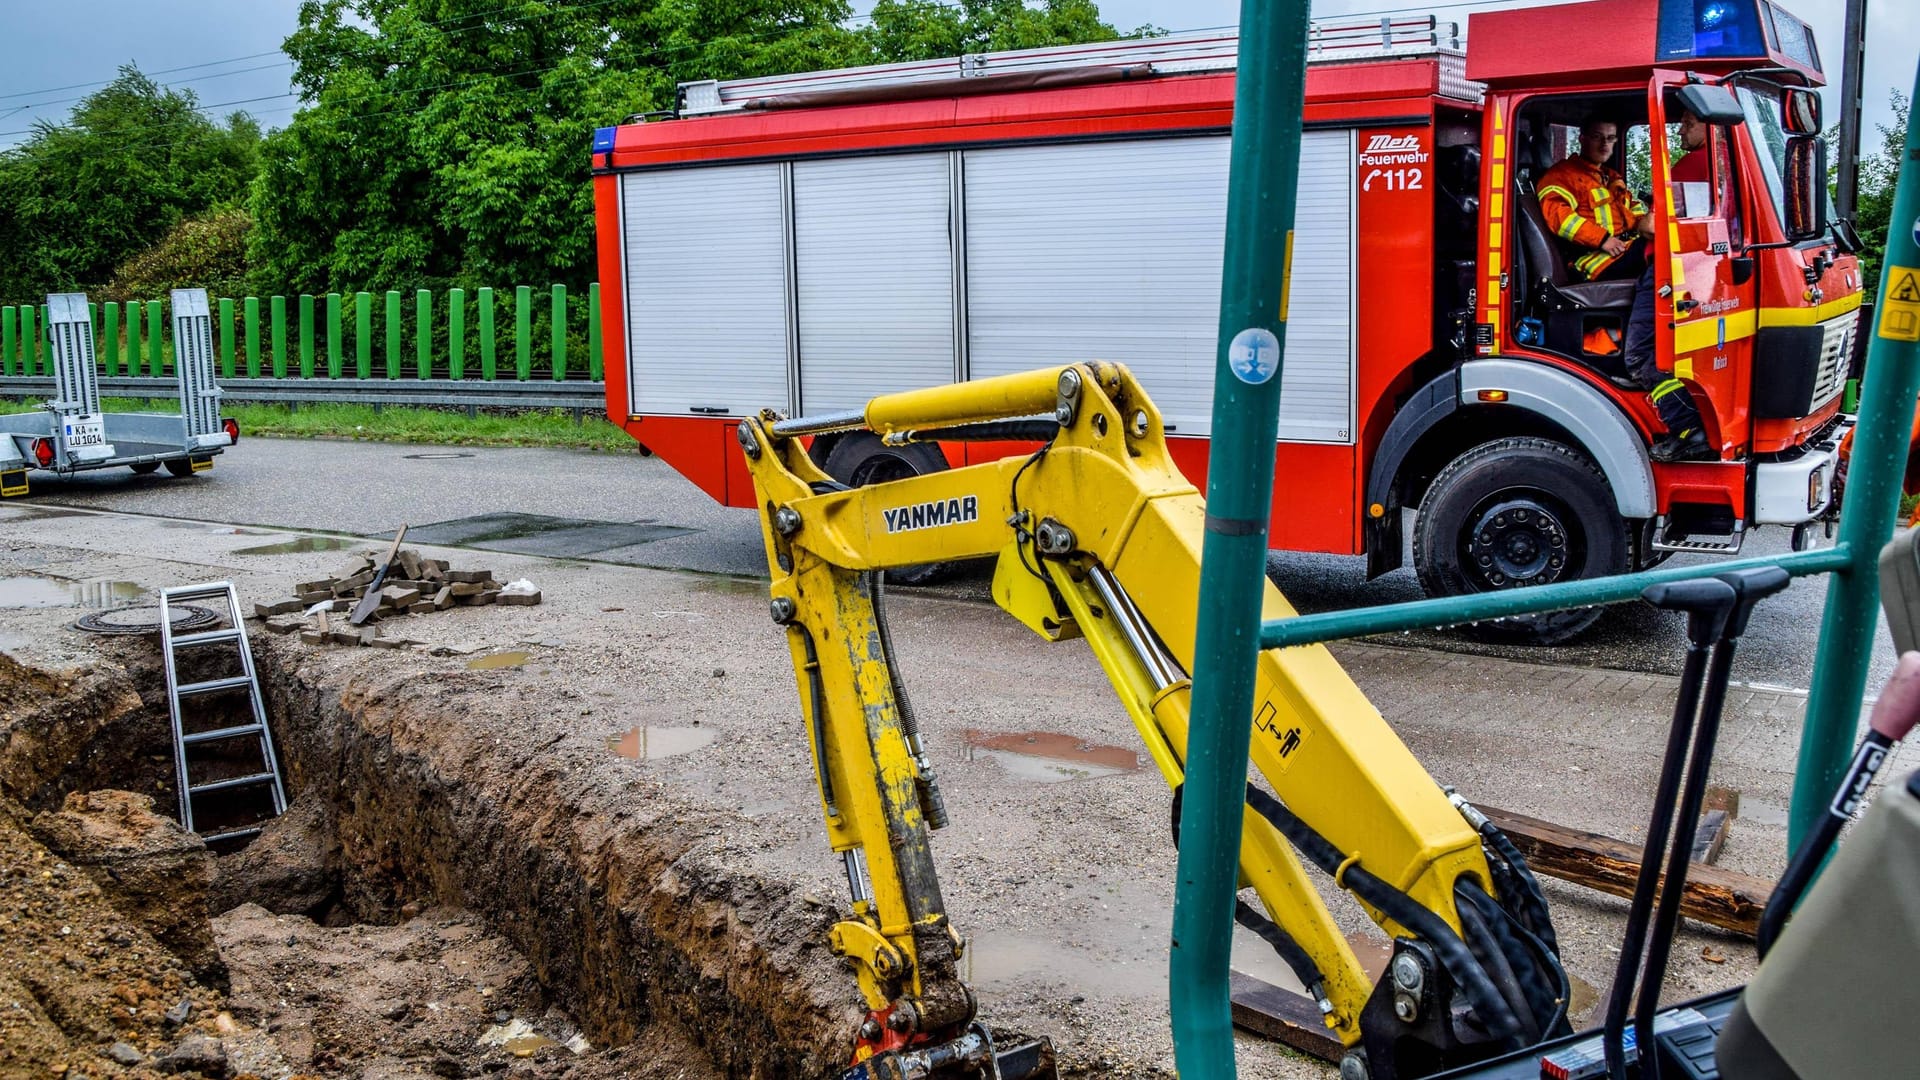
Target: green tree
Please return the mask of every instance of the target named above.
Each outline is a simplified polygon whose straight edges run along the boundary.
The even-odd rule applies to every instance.
[[[84,99],[61,126],[41,122],[21,145],[0,153],[0,297],[11,303],[38,299],[45,292],[85,288],[106,282],[118,265],[156,241],[184,219],[242,200],[257,164],[261,132],[251,118],[236,112],[221,126],[198,112],[193,93],[165,89],[128,65],[110,85]]]
[[[277,291],[321,291],[406,285],[562,282],[578,289],[596,278],[592,187],[587,172],[591,132],[636,114],[672,109],[680,81],[745,77],[999,48],[1113,37],[1090,0],[1051,0],[1031,9],[1017,0],[963,0],[958,10],[927,0],[882,0],[867,25],[858,25],[846,0],[527,0],[503,6],[500,0],[310,0],[301,7],[299,30],[284,44],[307,105],[266,142],[250,205],[256,223],[251,242],[260,286]]]
[[[879,0],[871,8],[871,25],[860,34],[870,54],[869,62],[882,63],[956,56],[967,53],[1044,47],[1114,39],[1119,36],[1113,27],[1102,21],[1094,0],[1043,0],[1036,7],[1020,0]],[[1152,28],[1141,28],[1136,34],[1150,33]]]
[[[1878,148],[1862,157],[1859,168],[1855,224],[1865,247],[1860,254],[1866,294],[1870,300],[1877,295],[1881,262],[1885,252],[1894,197],[1903,155],[1911,104],[1905,95],[1896,90],[1891,95],[1894,125],[1877,125],[1882,139]]]

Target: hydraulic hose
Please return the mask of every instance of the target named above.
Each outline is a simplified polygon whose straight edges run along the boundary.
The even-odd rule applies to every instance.
[[[805,626],[795,623],[791,628],[799,634],[806,658],[805,667],[809,685],[810,709],[810,729],[816,765],[817,778],[828,818],[839,816],[825,744],[825,714],[826,710],[824,682],[820,667],[816,646],[812,636]]]
[[[929,828],[938,830],[950,823],[932,764],[924,750],[915,713],[894,657],[885,604],[884,570],[866,572],[861,575],[874,617],[881,658],[885,665],[904,737],[916,766],[916,793]]]
[[[1246,801],[1285,836],[1294,847],[1348,890],[1431,945],[1450,974],[1458,981],[1473,1009],[1494,1039],[1513,1040],[1520,1034],[1520,1023],[1487,973],[1462,940],[1445,921],[1357,863],[1340,872],[1346,856],[1271,794],[1248,784]]]
[[[1315,995],[1317,1004],[1324,996],[1324,978],[1313,959],[1297,941],[1274,921],[1243,900],[1236,898],[1235,921],[1262,938],[1288,966],[1302,985]],[[1172,837],[1177,851],[1180,843],[1181,816],[1184,788],[1183,784],[1174,787],[1171,811]]]

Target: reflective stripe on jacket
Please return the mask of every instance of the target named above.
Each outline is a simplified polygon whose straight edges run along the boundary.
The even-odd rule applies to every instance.
[[[1568,263],[1578,275],[1591,280],[1617,260],[1598,249],[1609,236],[1618,236],[1631,230],[1647,210],[1627,187],[1622,177],[1608,168],[1594,166],[1576,155],[1554,166],[1541,177],[1536,189],[1543,218],[1559,238],[1586,250]]]

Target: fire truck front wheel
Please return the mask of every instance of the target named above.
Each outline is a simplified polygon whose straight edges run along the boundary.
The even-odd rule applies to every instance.
[[[860,432],[842,436],[827,454],[821,468],[830,476],[851,488],[910,478],[947,469],[949,464],[936,446],[915,442],[902,446],[888,446],[872,433]],[[895,568],[887,572],[887,581],[908,585],[928,584],[949,574],[956,564],[941,562]]]
[[[1514,437],[1481,444],[1452,461],[1436,477],[1420,503],[1413,544],[1415,566],[1423,589],[1432,596],[1469,594],[1598,577],[1625,571],[1630,544],[1606,478],[1585,454],[1559,442],[1535,437]],[[1475,636],[1500,641],[1556,645],[1584,631],[1603,613],[1600,608],[1540,614],[1476,625]]]

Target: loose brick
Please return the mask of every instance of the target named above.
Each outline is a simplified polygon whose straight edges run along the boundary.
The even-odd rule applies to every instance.
[[[485,586],[477,581],[464,581],[456,579],[450,587],[452,596],[456,598],[466,598],[478,595],[486,591]]]
[[[531,593],[514,593],[502,592],[497,594],[497,603],[504,606],[531,606],[538,605],[541,601],[541,595],[537,590]]]
[[[420,600],[410,605],[407,609],[408,613],[413,614],[426,614],[431,613],[439,609],[431,600]]]
[[[408,607],[420,598],[420,591],[416,588],[395,585],[383,587],[380,593],[382,607],[403,608]]]
[[[476,584],[490,580],[492,575],[490,570],[446,570],[447,580],[458,583],[471,583]]]
[[[296,597],[268,603],[256,603],[255,612],[258,617],[267,618],[302,610],[305,605]]]
[[[453,587],[449,585],[442,585],[434,594],[431,601],[432,607],[437,610],[443,610],[452,605],[453,599]]]
[[[318,645],[323,644],[326,640],[328,636],[317,630],[308,630],[300,632],[300,641],[305,644],[312,645]]]

